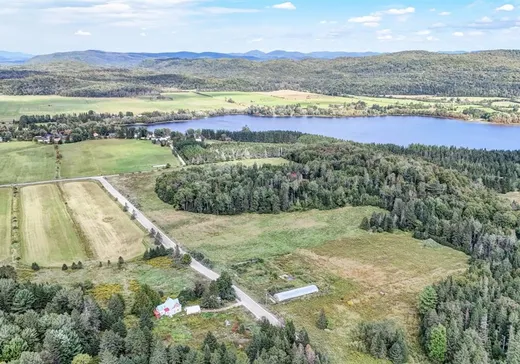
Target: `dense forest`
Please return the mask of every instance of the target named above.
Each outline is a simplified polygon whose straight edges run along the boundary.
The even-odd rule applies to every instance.
[[[471,258],[470,270],[461,278],[449,278],[432,287],[427,287],[421,295],[418,307],[421,317],[421,338],[425,352],[435,363],[519,363],[520,357],[520,252],[519,245],[520,229],[518,205],[504,200],[498,193],[518,189],[518,152],[489,151],[413,145],[408,148],[388,145],[366,145],[344,142],[330,143],[294,148],[284,155],[291,162],[286,165],[199,167],[166,173],[157,179],[156,192],[161,199],[177,208],[189,211],[214,214],[275,213],[305,209],[330,209],[349,205],[370,205],[380,207],[383,211],[366,217],[361,224],[361,228],[375,232],[392,232],[398,229],[412,232],[417,239],[429,239],[467,253]],[[391,358],[390,351],[393,341],[374,341],[369,338],[380,337],[381,332],[397,332],[375,324],[362,329],[368,332],[364,338],[369,352],[375,356]]]
[[[78,62],[69,62],[29,65],[8,69],[0,69],[0,93],[12,95],[44,95],[83,96],[87,97],[102,96],[112,97],[157,94],[165,88],[194,89],[209,91],[270,91],[284,89],[308,91],[333,95],[404,95],[491,96],[511,97],[520,95],[520,51],[488,51],[454,55],[413,51],[365,57],[336,58],[331,60],[321,59],[290,60],[284,59],[260,62],[241,59],[169,59],[147,60],[136,69],[112,68],[97,68]]]
[[[217,340],[211,332],[207,334],[200,348],[177,345],[168,346],[154,335],[153,308],[161,302],[160,294],[147,285],[140,286],[131,301],[131,307],[126,307],[127,301],[117,293],[101,304],[89,294],[92,284],[87,282],[74,288],[45,284],[35,284],[17,279],[16,271],[10,266],[0,267],[0,361],[21,364],[187,364],[265,364],[272,363],[323,364],[328,362],[326,357],[313,349],[305,329],[297,330],[291,321],[283,328],[271,326],[267,321],[260,322],[244,351],[240,351]],[[211,283],[220,286],[218,282]]]

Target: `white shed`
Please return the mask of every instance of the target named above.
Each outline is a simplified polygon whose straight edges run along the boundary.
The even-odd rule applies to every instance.
[[[295,298],[319,292],[319,288],[315,285],[311,285],[309,286],[303,287],[295,289],[288,291],[278,293],[274,295],[274,298],[276,302],[281,302]]]
[[[187,315],[197,314],[201,313],[201,307],[198,305],[194,306],[190,306],[185,309]]]

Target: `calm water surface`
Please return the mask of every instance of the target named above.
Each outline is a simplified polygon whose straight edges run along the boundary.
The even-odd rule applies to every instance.
[[[474,148],[497,149],[507,150],[520,149],[520,126],[496,125],[491,124],[425,117],[412,117],[390,116],[386,117],[328,118],[315,118],[299,117],[283,118],[255,117],[244,115],[236,115],[210,118],[185,122],[175,122],[150,126],[149,131],[158,128],[169,128],[176,131],[184,132],[188,129],[221,129],[233,131],[241,130],[246,124],[252,131],[283,130],[298,131],[366,143],[391,143],[405,146],[414,143],[430,145],[441,145]]]

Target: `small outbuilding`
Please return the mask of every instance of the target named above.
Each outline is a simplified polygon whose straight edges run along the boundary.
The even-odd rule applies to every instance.
[[[194,306],[190,306],[185,309],[187,315],[200,314],[201,312],[201,307],[198,305]]]
[[[160,318],[164,316],[171,317],[178,313],[182,312],[182,306],[179,301],[178,299],[173,299],[169,297],[168,298],[163,304],[162,304],[156,307],[155,311],[154,309],[154,314],[156,318]]]
[[[283,292],[278,293],[273,296],[276,302],[281,302],[300,297],[319,292],[319,288],[315,285],[311,285],[309,286],[303,287]]]

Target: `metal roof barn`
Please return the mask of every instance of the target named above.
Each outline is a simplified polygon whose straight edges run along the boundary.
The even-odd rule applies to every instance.
[[[310,286],[298,288],[293,290],[278,293],[274,295],[274,299],[278,302],[281,302],[295,298],[311,294],[319,292],[318,286],[314,285],[310,285]]]

